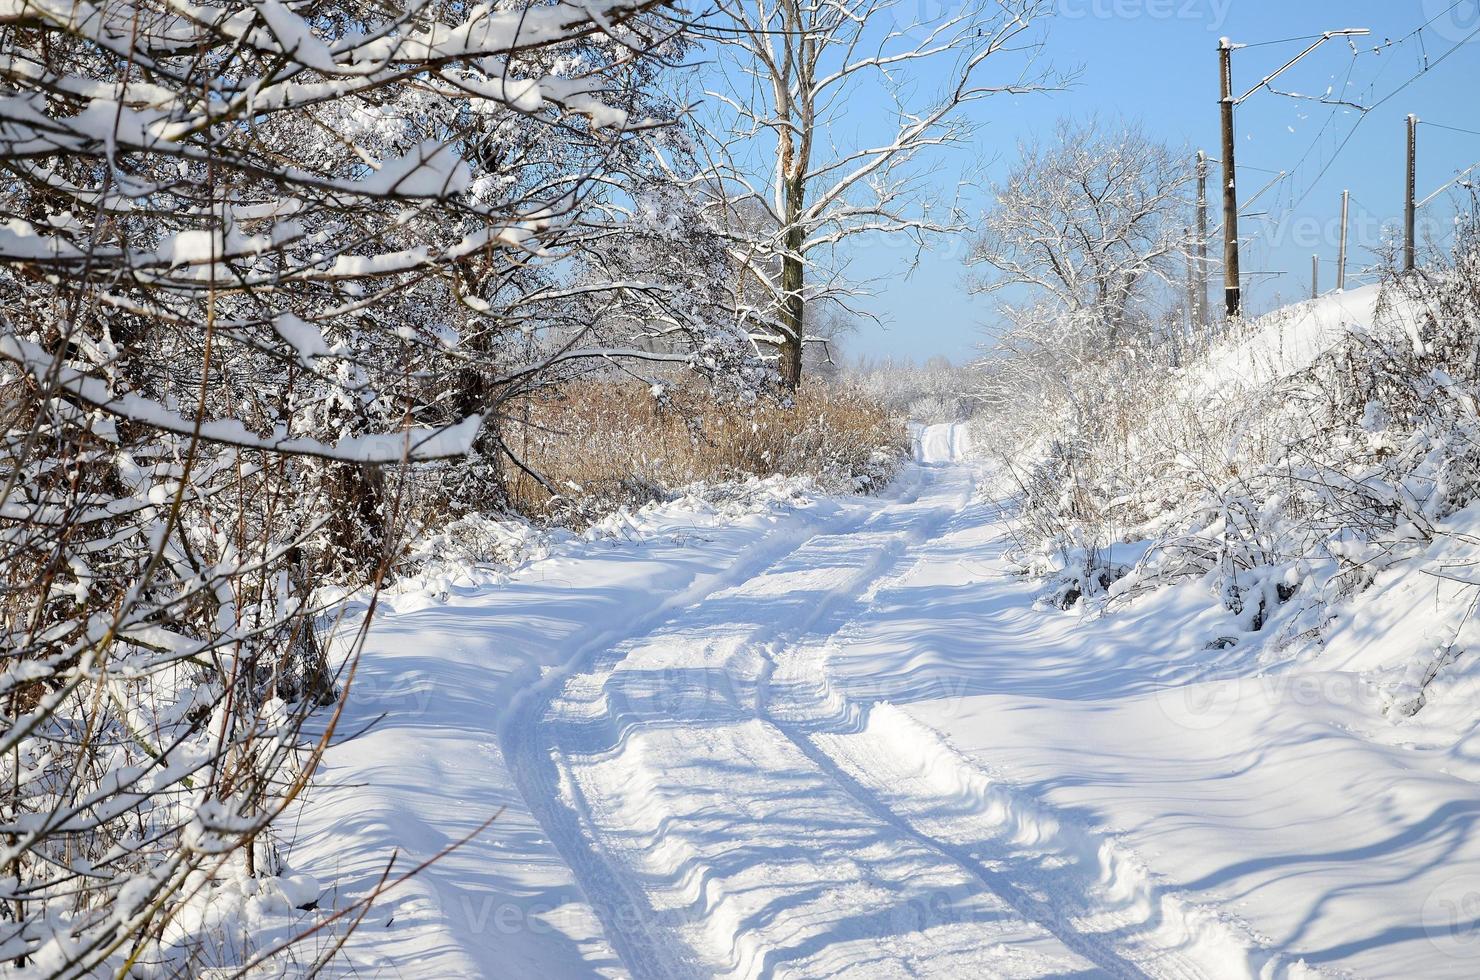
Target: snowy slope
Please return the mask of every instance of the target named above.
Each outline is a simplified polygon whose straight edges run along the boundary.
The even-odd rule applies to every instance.
[[[1241,335],[1220,338],[1206,359],[1194,369],[1193,385],[1207,389],[1227,386],[1250,387],[1293,374],[1307,367],[1321,355],[1337,347],[1349,329],[1365,327],[1373,322],[1381,288],[1378,284],[1342,292],[1335,292],[1279,310],[1254,320]]]
[[[373,886],[394,848],[407,866],[431,856],[504,807],[490,828],[385,897],[348,943],[346,964],[362,976],[1065,976],[1241,977],[1303,975],[1470,976],[1480,867],[1474,764],[1379,737],[1358,676],[1334,666],[1266,677],[1247,653],[1205,649],[1223,626],[1191,590],[1168,589],[1123,615],[1094,620],[1034,607],[1036,589],[1003,560],[1007,515],[974,493],[980,474],[962,457],[964,432],[950,426],[916,431],[916,461],[882,498],[775,502],[756,514],[668,506],[642,514],[629,541],[572,541],[500,582],[467,580],[440,603],[408,594],[375,625],[345,729],[372,728],[332,749],[291,861],[335,888],[324,903],[342,905]]]

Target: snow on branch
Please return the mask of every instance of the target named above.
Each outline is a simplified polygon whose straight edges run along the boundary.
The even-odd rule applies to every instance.
[[[193,420],[155,401],[132,393],[112,393],[105,381],[57,364],[39,345],[13,336],[0,336],[0,355],[24,367],[41,384],[53,378],[57,389],[112,415],[150,426],[156,430],[236,447],[365,464],[380,464],[439,459],[468,453],[482,421],[476,414],[450,425],[432,428],[416,427],[399,432],[350,436],[332,443],[306,437],[263,437],[250,432],[240,420]]]
[[[964,143],[973,130],[967,107],[992,95],[1032,93],[1058,85],[1057,77],[1037,63],[1041,40],[1032,25],[1050,9],[1043,0],[972,3],[933,22],[900,23],[900,6],[892,0],[723,0],[700,28],[729,68],[713,76],[717,86],[706,92],[711,110],[700,120],[710,166],[703,178],[714,190],[713,219],[732,243],[731,259],[745,269],[746,306],[765,324],[757,336],[776,336],[783,378],[794,385],[800,376],[808,304],[842,299],[854,289],[835,276],[841,243],[866,235],[909,235],[922,244],[926,236],[964,230],[966,218],[957,204],[934,189],[926,157]],[[884,138],[860,140],[856,127],[841,125],[846,108],[861,98],[885,106]],[[945,73],[937,93],[921,95],[905,69]]]

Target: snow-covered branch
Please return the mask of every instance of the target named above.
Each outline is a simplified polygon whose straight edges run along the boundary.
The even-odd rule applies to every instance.
[[[996,94],[1034,92],[1055,84],[1052,75],[1037,63],[1041,39],[1034,26],[1047,5],[1037,0],[971,4],[937,22],[900,24],[897,0],[724,0],[701,28],[723,64],[707,94],[709,111],[700,122],[711,164],[707,176],[717,190],[713,208],[754,295],[745,305],[766,322],[765,336],[781,338],[778,351],[783,378],[793,385],[800,376],[807,304],[837,297],[826,281],[844,242],[866,234],[952,234],[965,228],[960,209],[920,181],[922,157],[965,142],[973,127],[965,107]],[[868,131],[845,133],[838,124],[849,99],[862,95],[893,106],[893,112]],[[922,97],[914,93],[912,74],[925,70],[946,74],[936,94]]]

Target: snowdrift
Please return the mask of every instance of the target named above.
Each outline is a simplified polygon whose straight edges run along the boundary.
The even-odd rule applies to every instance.
[[[980,547],[1043,577],[1024,582],[1049,626],[1008,605],[989,618],[994,636],[1023,635],[1040,675],[1006,664],[990,642],[976,664],[955,638],[939,637],[963,696],[945,725],[936,710],[915,716],[946,731],[958,749],[1048,802],[1120,830],[1119,841],[1158,875],[1167,893],[1238,915],[1289,959],[1341,976],[1473,976],[1472,941],[1480,932],[1480,856],[1474,787],[1480,779],[1480,637],[1473,617],[1480,590],[1480,522],[1471,280],[1439,274],[1435,285],[1393,284],[1334,294],[1279,311],[1217,340],[1202,355],[1140,374],[1132,392],[1107,394],[1105,413],[1125,432],[1097,444],[1039,443],[1032,478],[1009,483],[1027,503],[1000,539],[982,538]],[[1057,649],[1052,661],[1032,654],[1047,642]]]

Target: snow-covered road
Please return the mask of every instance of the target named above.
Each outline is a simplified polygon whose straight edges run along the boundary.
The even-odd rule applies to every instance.
[[[954,425],[922,433],[920,459],[891,496],[856,520],[820,531],[760,570],[673,613],[664,625],[615,646],[527,702],[505,728],[522,791],[578,879],[627,969],[640,977],[743,976],[1054,976],[1091,970],[1119,976],[1241,976],[1224,943],[1212,963],[1158,947],[1153,929],[1083,893],[1062,904],[1054,892],[1074,893],[1088,883],[1035,866],[1041,849],[1016,854],[1004,820],[1043,822],[1042,813],[961,815],[962,786],[940,785],[921,764],[941,765],[951,754],[927,729],[885,709],[883,718],[826,684],[826,652],[869,616],[877,597],[924,564],[943,527],[972,499],[971,470],[952,463],[962,439]]]
[[[840,769],[819,738],[859,732],[858,712],[828,696],[816,672],[819,646],[867,609],[870,596],[909,565],[916,551],[970,499],[971,479],[965,468],[917,466],[906,476],[893,500],[811,536],[767,566],[675,613],[661,626],[603,652],[591,663],[528,701],[505,728],[523,791],[593,903],[624,964],[638,976],[761,975],[782,966],[812,976],[866,964],[873,975],[913,975],[926,968],[945,975],[972,967],[1029,975],[1090,966],[1044,924],[1016,910],[977,863],[910,825],[869,788]],[[944,454],[949,442],[928,434],[926,454]]]
[[[933,769],[952,759],[940,738],[896,712],[846,697],[827,682],[827,653],[869,617],[876,599],[925,563],[947,525],[972,501],[972,470],[955,463],[963,433],[943,425],[920,433],[918,458],[888,499],[814,534],[759,570],[676,611],[662,625],[615,645],[526,700],[505,724],[504,739],[521,791],[588,896],[625,967],[638,977],[685,977],[701,975],[1044,976],[1092,970],[1114,975],[1241,976],[1224,938],[1207,964],[1177,948],[1162,949],[1148,924],[1082,893],[1066,906],[1055,894],[1081,891],[1080,869],[1035,867],[1043,851],[1014,847],[1007,823],[1045,820],[1036,812],[961,814],[962,787],[940,785]],[[974,775],[958,757],[963,782]]]
[[[1011,576],[1002,556],[1008,517],[975,495],[976,471],[961,459],[965,429],[942,425],[917,432],[915,460],[882,497],[795,501],[741,516],[656,508],[632,542],[577,542],[497,583],[448,584],[438,602],[406,594],[376,623],[347,725],[376,722],[367,733],[330,751],[316,805],[306,808],[293,862],[334,885],[338,905],[375,883],[391,846],[424,860],[503,807],[497,823],[384,898],[346,947],[360,974],[412,976],[1064,976],[1240,977],[1302,975],[1302,953],[1339,967],[1423,963],[1431,976],[1458,962],[1415,921],[1442,859],[1460,873],[1477,865],[1471,842],[1406,837],[1299,875],[1285,871],[1292,854],[1323,848],[1327,837],[1383,840],[1393,809],[1298,790],[1356,772],[1412,799],[1463,800],[1468,783],[1406,771],[1412,761],[1352,737],[1335,771],[1311,758],[1309,733],[1331,706],[1244,703],[1238,712],[1211,711],[1228,689],[1183,698],[1210,664],[1198,615],[1172,605],[1155,611],[1154,630],[1034,609],[1032,584]]]

